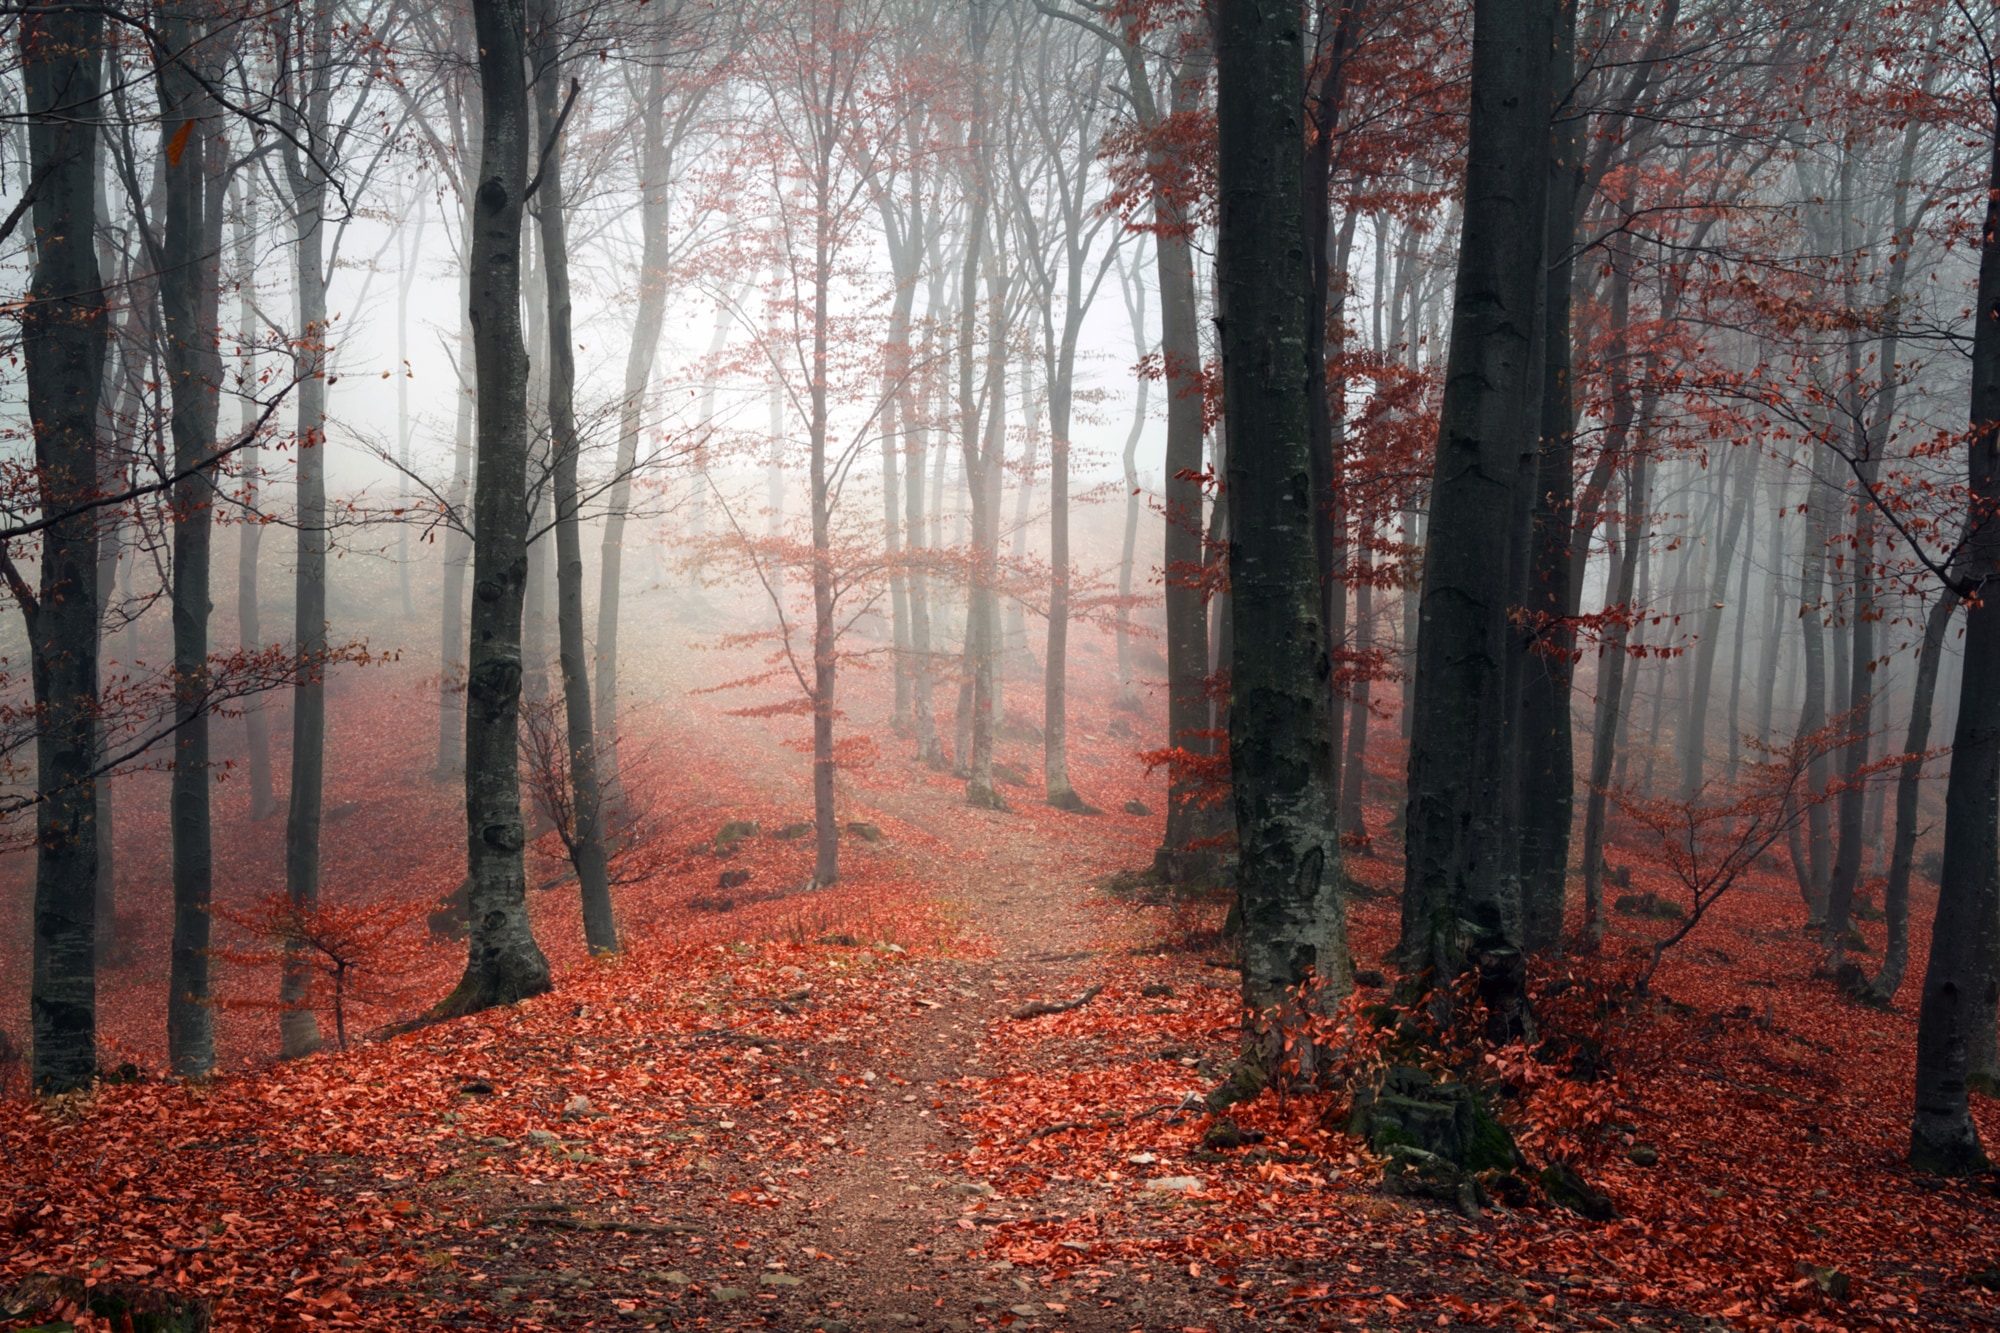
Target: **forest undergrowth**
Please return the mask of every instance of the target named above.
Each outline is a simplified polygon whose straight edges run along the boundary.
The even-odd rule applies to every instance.
[[[1475,1216],[1381,1192],[1382,1163],[1347,1133],[1342,1090],[1268,1092],[1219,1121],[1200,1104],[1234,1056],[1239,1005],[1218,896],[1164,891],[1128,874],[1151,854],[1161,793],[1128,733],[1151,726],[1085,690],[1072,736],[1072,775],[1106,816],[1051,811],[1030,784],[1007,787],[1008,813],[968,810],[953,779],[906,762],[895,739],[842,775],[851,848],[840,884],[800,892],[811,865],[806,779],[779,720],[733,719],[704,699],[626,744],[627,795],[650,812],[649,848],[616,891],[627,951],[609,960],[584,956],[576,893],[551,854],[531,863],[536,930],[558,974],[554,992],[520,1005],[274,1065],[270,969],[220,968],[222,1076],[205,1086],[164,1082],[152,1015],[165,976],[163,903],[132,909],[100,1012],[121,1073],[89,1094],[29,1101],[14,1069],[0,1139],[0,1273],[24,1328],[67,1314],[75,1330],[116,1327],[73,1310],[85,1284],[207,1304],[216,1328],[887,1328],[1556,1328],[1933,1329],[1990,1327],[2000,1282],[2000,1211],[1990,1183],[1926,1179],[1903,1168],[1914,1009],[1861,1009],[1823,978],[1787,866],[1762,863],[1665,962],[1645,1000],[1620,990],[1669,922],[1618,913],[1603,951],[1541,981],[1547,1048],[1479,1057],[1533,1165],[1565,1160],[1606,1196],[1615,1216],[1592,1221],[1516,1177]],[[392,666],[342,680],[340,768],[329,777],[328,897],[434,904],[459,874],[457,789],[426,776],[426,737],[396,724],[424,683]],[[1366,1003],[1389,997],[1401,870],[1389,834],[1399,748],[1371,749],[1370,852],[1350,857],[1352,939]],[[420,1011],[455,980],[464,946],[427,936],[417,919],[375,976],[356,980],[357,1034]],[[275,872],[277,840],[250,824],[235,782],[217,788],[224,907],[249,907]],[[163,777],[122,781],[121,888],[159,882],[166,864]],[[1635,894],[1673,895],[1665,874],[1614,842]],[[1918,885],[1910,934],[1920,976],[1932,902]],[[886,712],[885,682],[857,673],[853,709]],[[635,689],[683,690],[679,664],[643,667]],[[25,1010],[24,959],[7,958],[8,1022]],[[1032,775],[1033,745],[1002,742],[1000,756]],[[2000,1107],[1975,1100],[1983,1136],[2000,1135]],[[1872,959],[1883,927],[1861,923]]]

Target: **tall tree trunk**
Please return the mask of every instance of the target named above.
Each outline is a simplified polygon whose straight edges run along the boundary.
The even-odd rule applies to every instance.
[[[0,567],[23,612],[30,644],[32,685],[37,708],[36,863],[33,912],[32,1085],[47,1094],[88,1086],[96,1071],[95,897],[96,881],[95,793],[98,611],[95,581],[99,521],[96,514],[74,512],[97,494],[98,418],[108,324],[106,301],[94,245],[97,223],[95,185],[104,20],[100,10],[37,2],[27,5],[17,21],[31,178],[39,181],[29,213],[36,242],[28,298],[19,308],[28,418],[34,428],[35,478],[41,512],[55,521],[41,534],[38,586],[33,592],[0,550]]]
[[[1115,707],[1137,712],[1140,702],[1131,646],[1131,602],[1140,507],[1140,490],[1137,466],[1137,449],[1145,428],[1151,379],[1141,374],[1136,382],[1133,416],[1121,457],[1125,492],[1124,520],[1118,578],[1118,604],[1115,627],[1118,692]],[[1136,269],[1126,277],[1127,302],[1133,328],[1135,364],[1145,360],[1149,346],[1145,325],[1145,286]]]
[[[466,748],[465,720],[468,706],[464,693],[466,673],[466,618],[465,587],[475,536],[461,528],[473,524],[468,502],[474,483],[477,396],[475,331],[471,316],[471,256],[476,246],[475,228],[478,216],[475,202],[468,197],[462,211],[459,286],[460,323],[457,354],[458,392],[454,431],[453,468],[446,498],[455,520],[445,528],[440,630],[440,714],[439,747],[435,776],[441,781],[463,774]],[[470,181],[478,176],[476,163],[463,162],[461,178]]]
[[[922,377],[905,377],[899,388],[904,445],[906,543],[911,556],[907,580],[910,632],[912,715],[918,762],[930,768],[942,767],[944,758],[936,727],[933,666],[933,624],[929,580],[925,560],[916,552],[929,545],[925,502],[929,425],[923,407]],[[932,309],[937,307],[936,297],[944,275],[933,276]]]
[[[2000,599],[1989,592],[2000,577],[2000,111],[1996,113],[1975,314],[1968,455],[1969,531],[1956,570],[1961,588],[1984,594],[1968,598],[1959,702],[1945,802],[1944,844],[1937,906],[1919,1011],[1910,1164],[1921,1171],[1965,1175],[1989,1166],[1969,1110],[1968,1089],[1993,1062],[1991,1015],[2000,995],[2000,747],[2000,632]]]
[[[1339,827],[1343,833],[1365,837],[1365,766],[1368,724],[1372,703],[1372,672],[1366,659],[1373,649],[1373,573],[1368,544],[1373,534],[1365,523],[1357,533],[1358,567],[1355,589],[1354,651],[1358,667],[1345,740],[1344,777],[1339,786]]]
[[[285,158],[293,198],[299,359],[297,399],[295,625],[297,662],[292,715],[292,748],[285,851],[286,891],[296,910],[311,911],[318,903],[325,752],[325,701],[327,522],[325,491],[327,342],[331,333],[326,305],[326,273],[323,253],[326,182],[319,161],[295,150]],[[325,0],[316,0],[299,18],[293,77],[305,141],[322,143],[328,122],[328,95],[318,61],[331,46],[331,16]],[[296,1059],[322,1045],[315,1014],[308,1001],[309,969],[304,957],[288,951],[281,980],[281,1057]]]
[[[827,387],[829,356],[830,289],[834,275],[834,239],[830,211],[834,206],[835,185],[827,165],[835,150],[831,143],[822,143],[818,149],[817,207],[814,211],[813,291],[809,437],[810,445],[809,473],[812,547],[813,647],[813,777],[816,835],[814,882],[824,887],[839,879],[834,740],[838,652],[831,530],[834,498],[829,485],[828,458],[829,409]]]
[[[1591,950],[1601,946],[1606,926],[1602,890],[1608,794],[1611,787],[1627,666],[1629,631],[1622,621],[1613,625],[1609,642],[1599,656],[1599,680],[1595,706],[1590,774],[1583,838],[1585,939]],[[1607,588],[1607,605],[1632,606],[1636,571],[1641,562],[1648,484],[1646,458],[1640,453],[1627,470],[1625,515],[1619,538],[1621,550],[1614,583]]]
[[[1575,634],[1567,618],[1573,611],[1574,547],[1580,543],[1586,555],[1592,530],[1575,514],[1575,408],[1572,369],[1571,303],[1580,119],[1569,100],[1574,79],[1576,0],[1559,0],[1553,69],[1546,229],[1547,263],[1542,396],[1537,453],[1533,472],[1525,612],[1542,617],[1540,625],[1529,623],[1515,649],[1520,690],[1518,788],[1521,888],[1526,948],[1543,954],[1561,949],[1575,793],[1574,754],[1570,700]]]
[[[631,500],[631,475],[636,464],[642,407],[655,362],[665,314],[670,217],[669,184],[671,157],[663,126],[668,63],[655,59],[641,113],[641,248],[636,305],[620,403],[619,432],[600,550],[593,719],[596,728],[595,751],[599,772],[608,787],[615,787],[618,777],[617,722],[618,661],[624,536]],[[697,478],[697,495],[704,484]]]
[[[1537,449],[1543,377],[1543,320],[1550,73],[1557,0],[1475,0],[1466,202],[1431,501],[1409,767],[1406,868],[1400,951],[1407,973],[1441,989],[1468,967],[1477,971],[1495,1031],[1515,1032],[1526,1026],[1523,911],[1516,832],[1505,819],[1513,777],[1507,720],[1506,661],[1511,648],[1508,620],[1518,550],[1530,535],[1517,520]]]
[[[126,429],[116,413],[118,383],[132,378],[119,333],[128,344],[137,324],[129,262],[119,263],[125,252],[106,229],[98,228],[95,241],[100,274],[124,289],[125,315],[110,314],[113,332],[98,401],[100,450],[99,471],[115,488],[125,454],[119,442]],[[95,906],[95,965],[102,972],[117,955],[116,902],[116,845],[111,774],[105,766],[108,755],[102,717],[94,719],[98,771],[94,815],[97,854]],[[98,649],[100,669],[104,660],[104,620],[114,602],[121,545],[122,518],[115,508],[99,514],[98,547],[95,584],[99,615]],[[93,204],[97,218],[110,217],[106,169],[93,170]]]
[[[549,343],[548,408],[552,449],[558,601],[558,660],[562,678],[572,803],[571,853],[578,876],[586,944],[592,953],[615,952],[619,946],[610,892],[592,714],[588,652],[584,632],[584,572],[580,533],[579,442],[573,408],[575,373],[561,147],[561,37],[551,5],[538,14],[535,94],[542,167],[537,209],[546,288]]]
[[[156,71],[161,106],[166,208],[159,253],[163,356],[171,393],[171,432],[176,470],[187,472],[173,487],[173,569],[172,610],[176,724],[170,797],[174,919],[167,1014],[169,1064],[180,1078],[206,1078],[215,1059],[209,959],[210,917],[213,873],[208,685],[208,633],[214,490],[211,474],[197,468],[213,453],[222,377],[218,330],[222,206],[227,144],[210,128],[215,109],[189,64],[208,61],[203,34],[183,11],[169,9],[161,16]]]
[[[1737,482],[1737,492],[1713,550],[1714,565],[1699,621],[1688,707],[1681,719],[1678,738],[1681,747],[1679,794],[1683,800],[1693,799],[1705,781],[1707,719],[1712,692],[1713,676],[1726,607],[1727,586],[1737,545],[1755,486],[1755,448],[1744,451],[1745,463],[1737,466],[1745,475]],[[1718,509],[1730,483],[1730,468],[1724,467],[1718,476]]]
[[[994,681],[992,661],[997,644],[994,582],[997,577],[997,497],[988,483],[988,471],[997,471],[997,459],[990,457],[992,431],[983,444],[974,388],[975,340],[980,270],[993,184],[989,151],[982,146],[974,165],[973,200],[961,277],[959,320],[958,408],[960,420],[962,468],[972,511],[972,557],[969,570],[965,630],[965,674],[961,689],[959,736],[954,761],[965,771],[967,803],[987,808],[1005,808],[992,776],[991,693]],[[1004,411],[1004,289],[996,263],[989,281],[989,347],[986,360],[986,393],[988,409],[996,423]],[[983,78],[974,78],[972,92],[975,133],[983,133],[985,118]],[[975,47],[984,50],[979,14],[972,17]]]
[[[1736,615],[1732,643],[1729,699],[1726,711],[1727,748],[1725,782],[1732,787],[1736,784],[1739,772],[1741,723],[1740,709],[1748,629],[1748,614],[1752,569],[1756,562],[1757,510],[1754,498],[1762,456],[1750,468],[1745,484],[1748,495],[1749,512],[1743,539],[1744,552],[1735,604]]]
[[[1864,503],[1855,511],[1853,545],[1854,597],[1844,711],[1850,736],[1841,756],[1843,787],[1836,799],[1837,847],[1828,888],[1826,919],[1821,938],[1836,972],[1844,960],[1846,937],[1855,892],[1860,880],[1866,831],[1864,819],[1869,786],[1858,778],[1866,764],[1871,741],[1871,718],[1875,685],[1874,600],[1871,588],[1871,511]],[[1864,486],[1873,489],[1875,466],[1865,455],[1859,465]]]
[[[235,240],[235,257],[238,285],[238,331],[241,389],[238,430],[245,439],[252,439],[260,415],[257,403],[257,327],[254,242],[258,224],[257,171],[243,172]],[[263,524],[259,507],[262,482],[261,450],[253,441],[238,452],[245,519],[240,525],[237,568],[237,605],[240,649],[249,654],[265,647],[261,625],[259,570]],[[252,820],[258,823],[276,814],[268,712],[261,696],[253,695],[242,704],[246,730]]]
[[[474,584],[466,697],[466,796],[471,929],[467,967],[455,990],[438,1005],[440,1015],[461,1014],[515,1001],[550,989],[549,965],[533,937],[526,907],[518,762],[522,609],[527,570],[527,359],[521,323],[521,224],[531,139],[524,79],[524,21],[520,0],[474,0],[483,111],[481,160],[471,240],[471,323],[474,331],[479,456],[474,501]]]
[[[1322,573],[1315,547],[1310,376],[1301,156],[1304,52],[1298,8],[1286,0],[1223,0],[1216,8],[1219,151],[1218,289],[1228,448],[1226,457],[1231,631],[1229,732],[1233,799],[1240,847],[1239,888],[1243,929],[1243,1000],[1247,1026],[1264,1026],[1250,1055],[1270,1074],[1289,1049],[1310,1063],[1310,1046],[1289,1041],[1302,1005],[1328,1007],[1351,987],[1336,822],[1332,661],[1323,623]],[[1316,977],[1324,989],[1303,998],[1298,987]]]
[[[1881,968],[1863,992],[1872,1003],[1886,1005],[1894,1000],[1907,970],[1909,937],[1909,887],[1914,848],[1918,833],[1920,787],[1929,740],[1939,667],[1946,633],[1959,597],[1949,589],[1933,604],[1926,619],[1918,660],[1904,750],[1907,757],[1899,770],[1895,793],[1896,823],[1884,893],[1887,939]]]
[[[1637,576],[1645,561],[1648,470],[1643,451],[1632,451],[1634,404],[1629,374],[1630,270],[1628,258],[1614,249],[1607,300],[1608,346],[1606,356],[1608,416],[1602,451],[1625,459],[1625,510],[1619,531],[1619,555],[1615,580],[1607,582],[1605,606],[1633,609]],[[1625,708],[1625,688],[1631,635],[1628,621],[1620,620],[1612,624],[1609,643],[1600,650],[1583,839],[1585,943],[1593,951],[1601,944],[1605,928],[1602,888],[1609,789],[1613,786],[1619,724]]]
[[[1826,479],[1828,468],[1824,447],[1815,441],[1801,572],[1799,617],[1803,633],[1803,700],[1798,727],[1799,738],[1807,737],[1826,725],[1826,643],[1823,605],[1828,517],[1838,502]],[[1824,802],[1814,800],[1807,812],[1806,848],[1808,881],[1801,885],[1811,923],[1815,928],[1825,922],[1831,864],[1828,816]],[[1825,790],[1829,767],[1823,753],[1816,753],[1807,771],[1807,782],[1813,793]]]
[[[407,510],[409,494],[409,449],[411,433],[408,399],[411,370],[408,359],[409,298],[416,272],[416,261],[421,257],[425,212],[419,200],[412,198],[417,221],[412,229],[406,218],[397,228],[398,269],[397,274],[397,342],[396,387],[398,490],[398,510]],[[397,524],[397,572],[402,615],[406,619],[414,616],[409,549],[408,523]]]
[[[1168,401],[1163,485],[1166,652],[1168,664],[1168,745],[1198,755],[1213,748],[1202,734],[1211,724],[1205,683],[1209,657],[1206,598],[1198,578],[1204,564],[1202,483],[1204,398],[1200,334],[1190,222],[1183,203],[1162,184],[1154,196],[1155,252],[1161,307],[1161,350]],[[1181,777],[1170,785],[1163,843],[1155,867],[1168,881],[1200,876],[1213,861],[1212,855],[1191,848],[1207,831],[1195,784]],[[1171,76],[1170,111],[1179,116],[1198,109],[1211,56],[1202,33],[1195,36]],[[1128,81],[1135,91],[1146,85],[1142,69]],[[1163,162],[1157,180],[1167,180]],[[1141,107],[1152,105],[1149,92]]]

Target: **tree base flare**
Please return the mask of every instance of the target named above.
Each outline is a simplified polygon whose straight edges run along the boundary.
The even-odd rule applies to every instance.
[[[1908,1162],[1912,1169],[1926,1174],[1949,1177],[1965,1177],[1981,1174],[1991,1169],[1992,1164],[1983,1151],[1976,1130],[1969,1117],[1943,1121],[1920,1115],[1913,1127]]]

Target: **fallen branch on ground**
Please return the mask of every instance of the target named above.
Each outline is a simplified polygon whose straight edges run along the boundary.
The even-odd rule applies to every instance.
[[[1081,995],[1069,1001],[1058,1003],[1036,1001],[1012,1012],[1010,1017],[1015,1020],[1023,1020],[1035,1017],[1071,1011],[1085,1006],[1097,997],[1104,988],[1102,984],[1092,986]]]

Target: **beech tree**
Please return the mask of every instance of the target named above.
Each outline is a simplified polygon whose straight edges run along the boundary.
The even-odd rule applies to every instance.
[[[28,626],[38,724],[33,976],[33,1085],[55,1094],[87,1085],[96,1073],[95,901],[97,843],[95,829],[97,654],[97,516],[83,508],[98,495],[98,413],[106,342],[106,304],[95,245],[97,129],[101,96],[103,14],[98,10],[35,2],[25,7],[18,24],[31,166],[37,184],[29,217],[38,243],[30,291],[20,317],[30,416],[34,426],[34,473],[42,517],[39,586],[31,591],[0,543],[0,564]]]
[[[1305,271],[1302,142],[1304,34],[1297,6],[1284,0],[1222,0],[1217,9],[1219,175],[1218,286],[1225,407],[1230,440],[1226,491],[1233,629],[1230,663],[1230,773],[1238,836],[1245,1011],[1267,1029],[1252,1056],[1270,1074],[1288,1046],[1304,983],[1317,979],[1321,1002],[1337,999],[1351,986],[1337,838],[1334,713],[1314,532],[1306,305],[1312,286]]]
[[[1410,751],[1401,959],[1407,973],[1442,988],[1467,969],[1476,970],[1496,1028],[1515,1031],[1525,1026],[1525,919],[1511,810],[1514,778],[1506,680],[1511,653],[1508,610],[1520,601],[1508,570],[1521,567],[1541,413],[1550,76],[1557,10],[1554,0],[1476,0],[1464,214],[1426,545]]]
[[[515,1001],[550,989],[550,972],[527,918],[519,764],[519,714],[522,679],[521,629],[527,572],[528,369],[521,314],[521,221],[530,186],[529,161],[535,142],[527,110],[525,15],[520,0],[474,0],[481,94],[481,153],[469,240],[469,278],[477,392],[478,466],[474,494],[473,595],[466,695],[466,795],[470,929],[467,968],[456,988],[436,1008],[440,1015],[461,1014]]]

